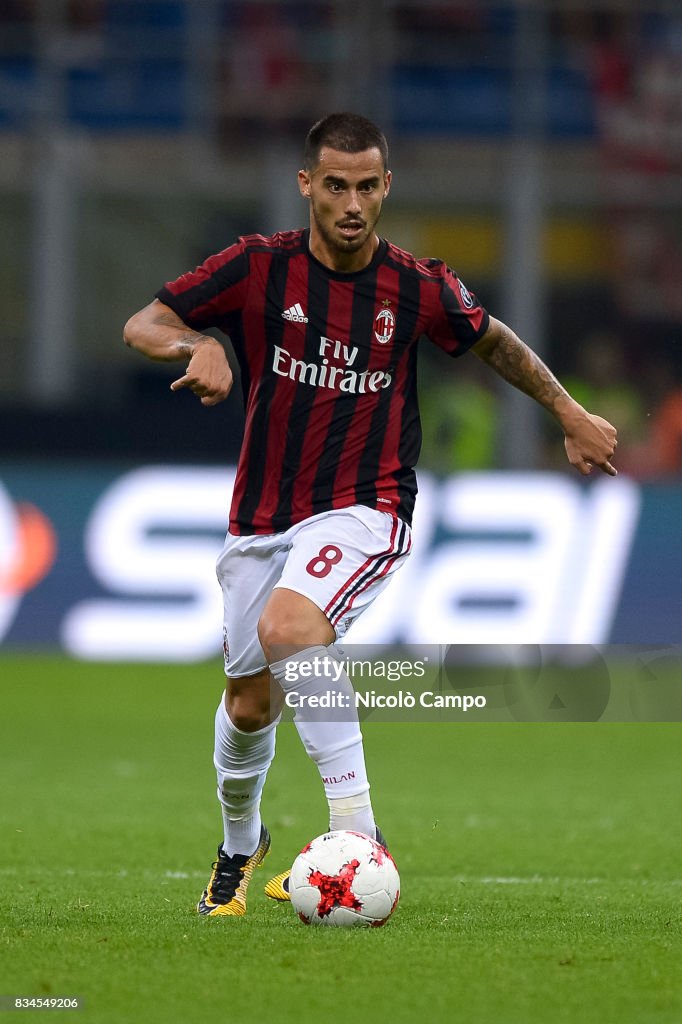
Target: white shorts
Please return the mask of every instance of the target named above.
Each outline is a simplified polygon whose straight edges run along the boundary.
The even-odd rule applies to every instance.
[[[270,594],[277,587],[290,589],[307,597],[325,613],[335,631],[337,640],[341,639],[355,618],[372,603],[407,557],[411,544],[411,528],[393,514],[358,505],[327,511],[307,519],[279,534],[242,536],[228,535],[216,567],[223,594],[225,671],[231,677],[248,676],[262,671],[267,663],[258,638],[257,624]]]

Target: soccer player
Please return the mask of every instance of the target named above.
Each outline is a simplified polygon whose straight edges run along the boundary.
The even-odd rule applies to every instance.
[[[332,692],[344,714],[298,710],[294,720],[306,751],[317,765],[328,801],[330,829],[354,829],[384,842],[374,820],[359,723],[350,698],[353,688],[332,645],[384,588],[410,551],[410,524],[416,493],[415,470],[421,440],[416,385],[417,342],[424,336],[454,358],[471,350],[498,374],[548,409],[563,430],[569,462],[585,475],[595,466],[612,476],[616,429],[576,403],[540,359],[503,323],[489,315],[452,269],[438,259],[418,259],[378,236],[376,226],[391,185],[386,138],[374,124],[359,115],[338,112],[319,121],[309,132],[297,184],[310,209],[309,229],[244,237],[161,289],[152,302],[127,321],[124,341],[153,360],[186,360],[186,372],[170,385],[174,392],[187,387],[208,407],[224,400],[231,389],[232,376],[222,344],[203,331],[217,327],[231,339],[241,370],[246,419],[226,542],[216,566],[223,592],[226,690],[216,713],[214,758],[225,833],[197,911],[212,916],[243,916],[250,877],[270,849],[270,836],[260,817],[261,794],[275,750],[275,731],[286,692],[310,708]],[[287,871],[266,885],[268,896],[287,900]]]

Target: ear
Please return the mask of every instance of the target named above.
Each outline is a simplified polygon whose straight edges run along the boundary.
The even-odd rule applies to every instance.
[[[392,178],[392,174],[390,170],[387,170],[384,175],[384,199],[389,195],[391,184]]]
[[[304,198],[310,199],[311,195],[311,183],[309,174],[302,168],[298,173],[298,177],[299,191]]]

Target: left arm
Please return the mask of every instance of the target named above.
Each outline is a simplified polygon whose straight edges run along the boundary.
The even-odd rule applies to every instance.
[[[584,475],[588,475],[596,464],[608,475],[614,476],[618,473],[610,461],[615,452],[617,431],[608,421],[587,411],[572,398],[545,364],[507,325],[491,316],[489,328],[483,337],[473,346],[472,351],[509,383],[534,399],[552,414],[564,431],[566,451],[570,463]]]

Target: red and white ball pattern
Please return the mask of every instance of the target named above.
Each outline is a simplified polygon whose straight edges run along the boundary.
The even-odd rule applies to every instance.
[[[342,927],[365,926],[379,927],[386,922],[397,906],[400,893],[400,880],[397,868],[390,854],[374,840],[359,832],[347,831],[333,831],[317,837],[305,846],[292,865],[289,886],[291,902],[300,919],[306,924]]]

